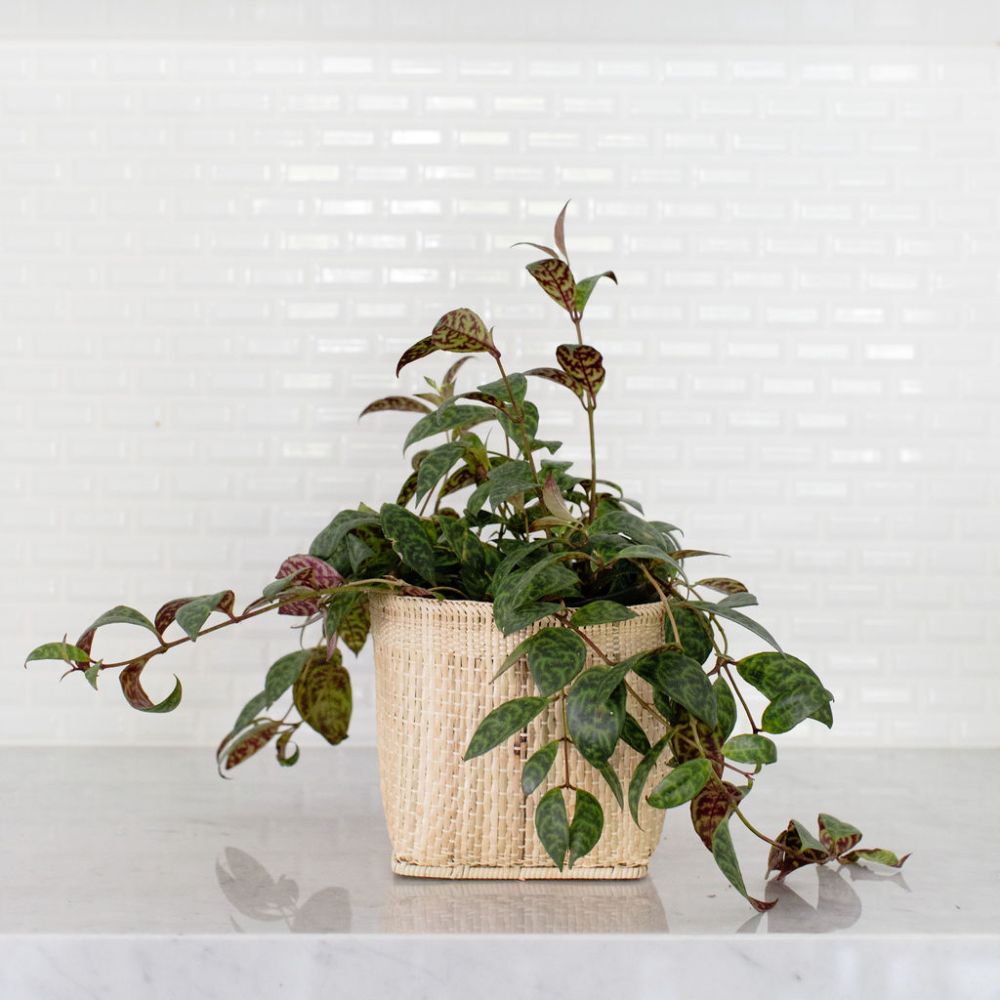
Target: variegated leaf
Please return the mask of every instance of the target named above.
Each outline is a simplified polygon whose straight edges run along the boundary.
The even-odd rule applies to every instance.
[[[748,592],[747,586],[738,581],[733,579],[720,577],[713,577],[700,580],[693,585],[696,587],[703,586],[725,594],[744,594]]]
[[[547,367],[541,367],[528,370],[525,374],[546,379],[571,390],[581,401],[585,400],[587,392],[585,385],[563,371],[555,368]]]
[[[403,368],[413,362],[431,354],[438,349],[434,343],[432,337],[428,336],[420,340],[405,351],[398,361],[396,369],[397,377]]]
[[[299,585],[314,590],[321,590],[339,587],[344,583],[344,579],[339,572],[324,560],[308,554],[296,554],[285,559],[277,571],[276,577],[283,577],[293,573],[300,574],[295,582]],[[320,598],[312,598],[304,600],[285,603],[280,607],[278,613],[284,615],[294,615],[298,616],[314,614],[320,610]]]
[[[820,840],[833,857],[837,857],[854,848],[862,837],[862,833],[857,828],[830,815],[821,813],[818,817],[818,827]]]
[[[371,403],[360,412],[359,418],[373,412],[390,411],[430,413],[432,408],[418,399],[404,396],[389,396],[377,400]]]
[[[692,799],[690,809],[693,828],[710,852],[712,848],[712,841],[716,830],[730,815],[733,808],[743,796],[744,792],[731,783],[712,780]]]
[[[563,344],[556,349],[556,357],[559,364],[566,373],[584,385],[591,398],[595,398],[604,382],[606,374],[601,353],[594,347],[584,344]]]
[[[278,732],[280,728],[280,722],[268,720],[253,727],[230,744],[225,758],[224,769],[230,770],[251,757],[270,742]]]
[[[347,671],[342,665],[340,654],[336,652],[331,660],[327,660],[325,654],[311,655],[295,682],[293,689],[294,704],[305,722],[331,744],[337,744],[347,737],[352,710],[352,699],[350,677]]]
[[[543,290],[556,302],[572,314],[575,291],[575,282],[569,266],[561,260],[549,258],[527,264],[526,268]]]
[[[500,356],[493,344],[490,332],[483,320],[473,310],[466,308],[459,308],[450,311],[442,316],[435,325],[430,338],[435,349],[458,353],[476,353],[485,352],[496,358]]]
[[[182,693],[182,684],[175,674],[175,686],[169,695],[162,701],[158,703],[153,702],[141,685],[140,676],[147,661],[143,660],[131,664],[123,669],[119,676],[120,683],[125,697],[130,706],[138,710],[153,714],[163,714],[174,710],[181,701]]]
[[[582,279],[576,283],[573,307],[576,316],[582,316],[593,290],[601,278],[605,277],[611,280],[617,285],[617,279],[613,271],[606,271],[599,274]]]

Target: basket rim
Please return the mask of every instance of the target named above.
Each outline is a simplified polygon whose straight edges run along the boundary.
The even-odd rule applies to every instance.
[[[493,607],[493,601],[479,601],[467,599],[453,599],[399,594],[391,591],[381,591],[370,591],[369,599],[375,598],[388,601],[410,602],[427,607],[453,608],[457,610],[464,608],[476,611],[484,611]],[[634,611],[638,614],[653,608],[659,608],[662,602],[656,600],[637,604],[624,605],[630,610]],[[489,617],[492,621],[492,612]],[[554,617],[550,615],[545,618]]]

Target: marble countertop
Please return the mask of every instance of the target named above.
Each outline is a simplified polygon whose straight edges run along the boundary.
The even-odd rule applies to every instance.
[[[5,1000],[273,997],[308,998],[342,990],[353,1000],[395,997],[450,998],[657,997],[737,991],[742,1000],[808,996],[812,1000],[864,993],[884,1000],[951,997],[1000,998],[1000,858],[992,845],[999,810],[979,788],[1000,761],[998,751],[785,751],[777,770],[759,779],[747,810],[767,832],[777,833],[792,815],[813,827],[817,812],[827,811],[862,828],[865,844],[914,853],[903,871],[887,876],[856,867],[797,871],[784,884],[764,883],[765,848],[733,825],[750,893],[780,902],[769,913],[757,915],[727,884],[679,811],[671,814],[648,878],[630,883],[452,882],[392,876],[373,750],[346,748],[307,747],[296,768],[282,772],[268,759],[250,761],[229,782],[218,779],[211,751],[168,749],[3,749],[0,776],[0,996]]]

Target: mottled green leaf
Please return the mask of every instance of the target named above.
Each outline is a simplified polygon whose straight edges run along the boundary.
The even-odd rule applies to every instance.
[[[707,848],[711,851],[714,834],[719,825],[729,817],[734,807],[746,793],[728,781],[719,782],[712,780],[692,799],[690,810],[693,828]]]
[[[617,774],[609,761],[605,761],[594,765],[610,788],[620,809],[624,807],[624,796],[621,782]]]
[[[613,752],[624,720],[607,697],[605,690],[606,668],[594,667],[581,674],[568,693],[566,704],[566,716],[569,734],[580,754],[590,763],[597,766],[607,761]]]
[[[704,757],[679,764],[665,777],[647,797],[649,804],[656,808],[665,809],[678,806],[692,800],[712,778],[714,773],[711,762]]]
[[[668,737],[663,737],[654,745],[648,749],[642,759],[636,766],[629,784],[628,794],[629,806],[633,819],[638,826],[639,822],[639,806],[646,783],[653,768],[669,742]]]
[[[627,607],[617,602],[609,600],[594,600],[574,611],[571,621],[573,625],[580,627],[629,620],[636,617],[636,614]]]
[[[463,759],[470,760],[487,752],[498,745],[523,728],[547,707],[548,699],[539,697],[522,697],[505,702],[491,711],[480,723],[470,742]]]
[[[537,621],[561,610],[562,605],[550,602],[533,602],[515,607],[508,607],[501,598],[494,602],[494,619],[497,626],[504,635],[509,635],[527,627]]]
[[[745,657],[736,664],[739,675],[773,702],[795,691],[803,692],[800,696],[780,703],[770,716],[770,721],[777,726],[791,723],[790,728],[803,719],[791,722],[804,705],[814,703],[814,708],[804,717],[811,717],[830,727],[833,721],[829,703],[833,696],[824,689],[819,678],[804,662],[789,654],[764,652]],[[769,732],[782,732],[786,729],[768,729]]]
[[[462,456],[464,449],[462,445],[456,442],[450,442],[442,445],[430,451],[421,463],[417,475],[417,485],[415,497],[418,506],[428,492],[434,489],[437,484]]]
[[[819,841],[800,823],[793,819],[788,825],[775,839],[768,856],[767,873],[777,871],[779,881],[784,879],[788,874],[802,867],[814,864],[824,864],[831,858],[825,846]]]
[[[689,606],[700,609],[733,622],[752,632],[779,652],[781,652],[781,648],[771,634],[761,625],[738,611],[718,604],[697,600],[686,602]]]
[[[283,732],[278,738],[276,742],[276,754],[279,765],[286,767],[294,766],[298,761],[300,754],[300,748],[296,746],[294,752],[289,755],[287,749],[294,731],[290,729]]]
[[[102,626],[113,624],[128,624],[140,626],[159,638],[159,633],[154,625],[145,615],[131,607],[121,605],[113,608],[98,617],[83,634],[78,645],[89,648],[88,644],[83,641],[83,637],[89,636]]]
[[[514,496],[539,487],[528,463],[520,460],[512,460],[494,468],[490,472],[488,478],[488,499],[493,508]]]
[[[660,691],[678,703],[711,728],[715,728],[718,723],[718,708],[714,690],[706,674],[696,661],[681,653],[662,647],[642,655],[635,668],[636,672]]]
[[[513,373],[508,375],[506,381],[502,378],[477,387],[480,392],[497,400],[501,403],[507,405],[514,403],[520,404],[524,401],[527,389],[527,380],[522,373]]]
[[[862,834],[857,828],[830,815],[821,813],[818,817],[818,827],[821,842],[831,855],[838,856],[852,849],[861,840]]]
[[[527,264],[527,270],[541,287],[552,299],[569,312],[572,312],[575,294],[575,283],[571,270],[567,264],[560,260],[552,258],[547,258]]]
[[[681,569],[679,564],[661,548],[651,545],[639,544],[625,546],[616,553],[616,559],[627,559],[662,563],[676,569]]]
[[[753,764],[771,764],[777,760],[777,750],[775,744],[768,738],[758,734],[741,734],[728,739],[722,747],[722,752],[725,757],[737,762]]]
[[[272,664],[267,673],[264,688],[264,693],[267,699],[266,705],[272,704],[290,688],[298,677],[310,655],[311,650],[298,650],[281,657]]]
[[[525,796],[529,796],[544,780],[548,774],[556,757],[561,741],[557,739],[543,746],[529,757],[523,766],[521,782],[522,790]]]
[[[565,861],[565,856],[569,848],[569,826],[566,808],[561,787],[548,790],[539,801],[535,814],[535,825],[537,834],[546,852],[561,871]]]
[[[704,664],[713,651],[711,624],[704,614],[691,608],[680,606],[672,600],[669,605],[673,620],[676,625],[682,652],[700,664]],[[676,639],[670,615],[664,615],[664,634],[667,645],[676,647]]]
[[[298,579],[301,574],[294,572],[279,578],[264,586],[261,594],[262,598],[269,600],[273,599],[292,586]]]
[[[497,418],[498,411],[490,407],[456,403],[449,400],[435,411],[423,417],[412,426],[404,441],[404,451],[413,444],[436,434],[458,429],[464,429]]]
[[[542,695],[550,695],[560,690],[576,678],[583,668],[586,658],[586,646],[577,634],[564,627],[548,627],[540,630],[526,641],[524,650],[535,685]]]
[[[604,813],[599,801],[589,793],[581,789],[576,789],[573,818],[569,828],[569,865],[571,869],[575,862],[589,853],[599,841],[604,827]]]
[[[40,645],[31,651],[26,658],[25,663],[41,660],[57,660],[67,662],[86,663],[90,661],[90,653],[75,645],[63,642],[50,642]]]
[[[421,519],[398,505],[387,503],[382,505],[380,513],[382,527],[385,534],[393,543],[393,547],[403,562],[430,583],[435,583],[435,562],[432,544],[425,531]]]
[[[397,363],[396,374],[398,376],[402,369],[413,362],[429,355],[438,349],[435,345],[431,336],[427,336],[414,344],[403,353]]]
[[[431,341],[436,349],[459,353],[488,353],[495,357],[499,357],[499,353],[493,345],[491,334],[484,321],[473,310],[464,307],[448,311],[438,320],[431,334]]]
[[[617,278],[611,270],[582,279],[576,283],[573,305],[573,309],[578,316],[583,314],[594,288],[601,278],[605,277],[611,280],[617,285]]]
[[[496,411],[496,419],[506,434],[517,446],[522,453],[526,454],[533,447],[532,443],[537,432],[540,416],[537,407],[532,402],[525,400],[520,407],[520,417],[523,421],[523,428],[509,411]]]
[[[98,662],[93,662],[84,672],[84,676],[93,689],[97,691],[98,685],[98,679],[101,668],[101,664]]]
[[[315,538],[309,548],[309,554],[324,559],[330,558],[340,543],[346,535],[360,527],[379,525],[379,518],[373,512],[346,510],[338,513],[327,526]]]
[[[358,654],[367,640],[370,628],[370,616],[367,592],[355,589],[350,589],[331,594],[327,601],[324,628],[324,635],[329,639],[335,635],[342,639],[353,653]]]
[[[820,686],[806,685],[781,694],[770,702],[761,718],[761,728],[766,732],[777,734],[787,732],[806,719],[812,716],[820,709],[829,702],[829,693]]]
[[[293,698],[295,706],[305,722],[331,744],[338,744],[347,737],[352,710],[352,696],[349,672],[343,667],[339,651],[335,652],[331,660],[327,661],[323,651],[318,651],[309,657],[293,685]]]
[[[718,713],[718,720],[717,729],[720,741],[727,740],[735,727],[737,719],[737,706],[732,690],[724,677],[720,674],[712,685],[715,693]]]
[[[724,821],[718,825],[713,835],[711,847],[713,856],[719,868],[733,887],[759,912],[764,912],[770,909],[776,904],[777,900],[763,901],[750,896],[746,889],[727,822]]]
[[[591,533],[621,534],[641,545],[649,545],[664,552],[670,552],[664,548],[665,543],[662,534],[651,524],[631,512],[623,510],[609,510],[599,515],[591,525]]]
[[[645,755],[650,749],[649,739],[639,723],[631,714],[627,713],[621,734],[621,739],[634,750],[641,755]]]
[[[272,702],[266,691],[261,691],[247,702],[239,714],[233,728],[233,733],[243,730],[263,711],[270,706]]]
[[[198,597],[188,601],[176,609],[175,620],[177,624],[194,642],[212,611],[223,610],[227,605],[231,612],[234,597],[233,592],[228,590],[214,594]]]
[[[737,594],[743,594],[747,593],[747,587],[742,583],[731,578],[717,577],[713,577],[700,580],[693,585],[696,587],[703,586],[728,595]]]

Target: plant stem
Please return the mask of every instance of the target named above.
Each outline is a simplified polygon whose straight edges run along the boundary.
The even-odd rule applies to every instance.
[[[637,561],[636,565],[638,565],[657,593],[664,608],[665,613],[671,625],[675,643],[679,648],[683,648],[679,633],[678,627],[667,597],[660,584],[643,563]]]
[[[595,424],[594,423],[594,411],[596,407],[596,398],[591,397],[589,404],[584,404],[587,412],[589,443],[591,466],[589,510],[587,519],[588,523],[593,521],[596,515],[597,473]],[[578,345],[582,347],[584,343],[581,325],[581,316],[576,313],[571,313],[571,318],[575,331]]]
[[[728,663],[724,663],[721,668],[725,673],[729,682],[736,694],[741,704],[755,735],[761,731],[755,722],[752,714],[746,701],[729,668]]]

